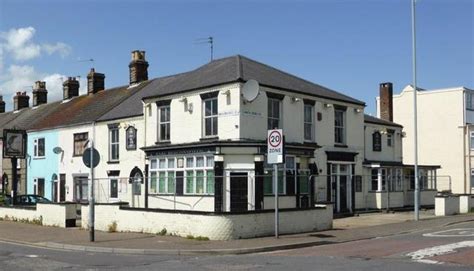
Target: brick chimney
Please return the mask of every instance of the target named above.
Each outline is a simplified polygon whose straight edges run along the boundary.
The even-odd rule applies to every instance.
[[[42,81],[36,81],[33,90],[33,107],[36,106],[38,106],[42,104],[46,104],[47,102],[47,95],[46,82]]]
[[[388,82],[384,83],[381,83],[379,88],[380,94],[380,118],[385,120],[392,121],[393,121],[393,87],[392,83]]]
[[[25,93],[27,92],[17,92],[15,96],[13,97],[14,107],[14,111],[20,110],[24,108],[28,108],[29,106],[29,101],[30,97]]]
[[[94,68],[92,68],[87,76],[88,84],[88,94],[94,94],[100,91],[105,89],[105,75],[102,73],[97,73]]]
[[[67,80],[63,82],[63,100],[67,100],[77,96],[79,96],[79,81],[74,77],[68,77],[68,79]]]
[[[3,102],[3,97],[4,96],[0,95],[0,113],[4,113],[5,112],[5,108],[6,104],[4,100]]]
[[[132,51],[132,59],[129,65],[130,79],[130,85],[142,82],[148,80],[148,72],[147,70],[149,65],[145,58],[145,51],[144,51],[134,50],[136,51]]]

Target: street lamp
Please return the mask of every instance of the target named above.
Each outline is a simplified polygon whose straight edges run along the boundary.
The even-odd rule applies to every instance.
[[[418,175],[418,148],[417,143],[418,145],[417,132],[417,88],[416,65],[416,26],[415,22],[416,16],[415,17],[416,9],[416,0],[412,0],[412,10],[412,61],[413,83],[413,90],[414,96],[413,94],[414,104],[414,177],[415,181],[414,210],[414,220],[417,221],[419,220],[420,195],[420,191]]]

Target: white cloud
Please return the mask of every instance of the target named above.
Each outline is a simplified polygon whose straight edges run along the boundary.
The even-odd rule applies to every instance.
[[[62,83],[68,77],[58,73],[50,74],[46,74],[36,71],[33,66],[25,65],[11,65],[4,74],[0,76],[0,91],[4,97],[4,100],[7,104],[7,110],[12,110],[13,97],[17,91],[27,91],[31,98],[32,87],[35,81],[45,81],[48,92],[48,102],[56,101],[62,99]],[[87,85],[85,78],[79,78],[80,86],[80,94],[85,94]],[[30,99],[30,107],[31,105],[32,99]]]
[[[71,52],[72,48],[68,45],[62,42],[58,42],[55,44],[43,44],[42,47],[46,52],[50,55],[56,52],[59,53],[60,56],[64,58],[65,57]]]
[[[56,53],[57,53],[63,58],[67,56],[71,51],[71,47],[63,42],[58,42],[54,44],[44,43],[46,44],[38,44],[33,41],[34,36],[36,32],[35,28],[30,26],[24,28],[10,29],[9,31],[0,33],[0,47],[2,47],[5,52],[10,52],[14,60],[19,61],[24,61],[36,58],[40,56],[43,51],[50,55]]]

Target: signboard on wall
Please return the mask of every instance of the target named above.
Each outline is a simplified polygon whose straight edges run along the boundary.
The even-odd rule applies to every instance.
[[[24,159],[26,154],[26,132],[23,130],[5,129],[3,135],[3,158],[17,158]]]
[[[270,164],[274,164],[283,163],[284,152],[283,135],[282,129],[275,129],[271,130],[268,130],[267,143],[267,163]]]
[[[131,126],[126,129],[126,149],[129,150],[136,150],[137,148],[137,131],[135,127]]]

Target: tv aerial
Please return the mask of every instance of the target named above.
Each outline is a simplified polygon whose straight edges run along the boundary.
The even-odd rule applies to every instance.
[[[211,36],[210,36],[206,38],[199,38],[195,40],[195,44],[210,44],[210,59],[212,62],[213,58],[213,47],[214,38]]]
[[[249,102],[249,103],[253,101],[258,97],[260,88],[259,85],[259,84],[256,80],[252,79],[249,79],[243,86],[241,93],[245,101],[245,102]]]

